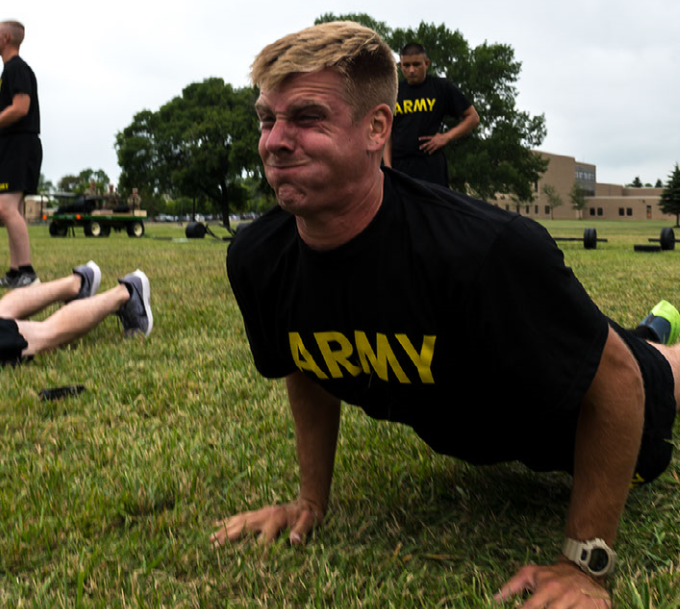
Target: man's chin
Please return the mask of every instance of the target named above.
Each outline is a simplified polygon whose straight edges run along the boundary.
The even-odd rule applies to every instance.
[[[292,210],[299,207],[303,202],[304,198],[304,194],[300,189],[288,184],[282,184],[276,190],[276,197],[278,202],[281,207],[287,210]]]

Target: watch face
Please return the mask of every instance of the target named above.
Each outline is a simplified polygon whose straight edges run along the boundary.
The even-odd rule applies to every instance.
[[[598,573],[606,570],[610,562],[610,558],[607,552],[603,549],[599,548],[596,548],[591,551],[591,555],[588,564],[589,568],[594,572]]]

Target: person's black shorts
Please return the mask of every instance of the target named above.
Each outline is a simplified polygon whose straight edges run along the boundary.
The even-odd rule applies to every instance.
[[[644,340],[623,329],[610,321],[613,328],[631,350],[641,370],[645,391],[645,419],[641,446],[635,471],[631,486],[635,487],[650,482],[659,476],[669,465],[672,455],[672,430],[676,412],[676,404],[674,394],[675,385],[672,371],[669,364],[659,351]]]
[[[37,134],[21,133],[0,136],[0,194],[20,192],[27,194],[37,194],[43,153],[40,138]]]
[[[22,351],[28,347],[28,343],[20,333],[17,325],[15,321],[10,319],[0,318],[0,365],[15,365],[23,361],[22,355]]]

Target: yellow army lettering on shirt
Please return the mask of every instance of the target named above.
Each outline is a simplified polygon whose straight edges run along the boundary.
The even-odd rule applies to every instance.
[[[431,112],[435,105],[437,99],[423,98],[413,100],[403,100],[401,104],[397,101],[395,108],[395,116],[402,114],[406,114],[418,112]]]
[[[9,188],[9,184],[7,183],[0,183],[0,191],[8,190]]]
[[[395,334],[390,336],[380,333],[376,333],[373,347],[365,332],[356,330],[351,339],[340,332],[331,331],[313,333],[313,341],[323,361],[316,361],[308,347],[298,332],[289,332],[289,341],[292,357],[299,370],[314,373],[320,380],[340,379],[348,375],[355,377],[361,374],[370,375],[374,372],[382,381],[388,381],[391,374],[400,384],[411,384],[415,378],[409,378],[402,364],[409,363],[414,365],[420,382],[424,384],[434,384],[431,366],[434,355],[436,335],[424,335],[419,349],[414,345],[406,334]]]

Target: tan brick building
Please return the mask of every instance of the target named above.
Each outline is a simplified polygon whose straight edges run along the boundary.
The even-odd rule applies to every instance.
[[[596,165],[578,162],[572,157],[536,151],[536,153],[549,160],[548,168],[535,186],[534,201],[528,204],[523,203],[519,207],[505,195],[498,195],[496,203],[505,208],[536,219],[579,219],[579,211],[574,210],[569,195],[576,180],[586,194],[586,205],[582,213],[584,219],[623,220],[663,220],[675,217],[661,212],[658,204],[663,188],[635,188],[618,185],[597,183]],[[546,184],[552,186],[563,203],[551,211],[548,198],[543,189]]]

